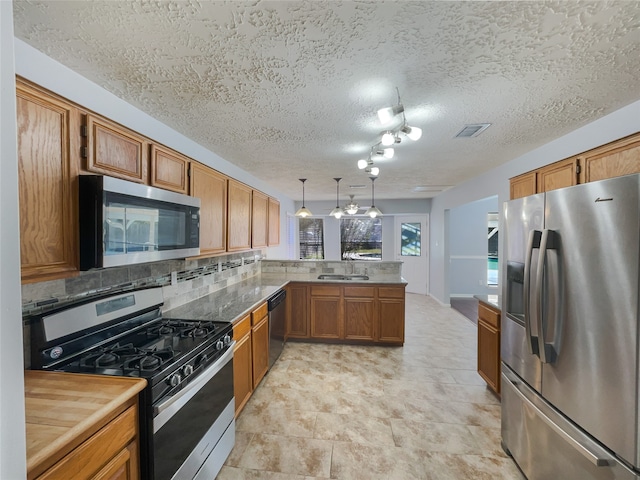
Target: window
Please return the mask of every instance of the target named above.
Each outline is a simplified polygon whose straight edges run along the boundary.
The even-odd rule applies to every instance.
[[[323,218],[299,218],[299,233],[300,259],[324,259],[324,246],[323,223]]]
[[[347,218],[341,220],[340,226],[341,242],[341,251],[342,259],[373,260],[381,260],[382,255],[382,222],[380,218]]]
[[[421,256],[421,223],[417,222],[413,223],[414,222],[409,223],[401,222],[401,256]]]
[[[497,286],[498,282],[498,221],[499,217],[498,213],[488,213],[488,253],[487,276],[487,285],[492,286]]]

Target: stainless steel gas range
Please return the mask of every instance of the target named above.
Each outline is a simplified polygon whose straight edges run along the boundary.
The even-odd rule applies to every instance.
[[[146,378],[147,385],[140,398],[141,475],[143,479],[155,480],[184,479],[212,479],[216,476],[234,445],[235,437],[233,380],[233,352],[232,325],[226,322],[167,319],[162,317],[162,288],[149,288],[93,299],[31,318],[31,340],[32,368],[38,369]]]

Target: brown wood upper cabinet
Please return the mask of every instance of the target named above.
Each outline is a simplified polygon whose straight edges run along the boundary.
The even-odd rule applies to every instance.
[[[145,138],[115,123],[88,113],[84,130],[85,140],[86,171],[98,173],[146,184],[148,183],[148,144]]]
[[[640,172],[640,131],[638,133],[587,152],[579,156],[583,167],[580,176],[580,182],[583,183],[621,176]]]
[[[570,158],[553,163],[539,169],[514,177],[510,179],[510,199],[519,198],[534,194],[584,183],[635,173],[640,173],[640,132]]]
[[[280,203],[275,199],[269,197],[268,202],[268,245],[271,246],[279,245],[280,241]]]
[[[28,283],[72,276],[78,273],[78,185],[77,181],[80,145],[80,113],[74,106],[19,80],[17,84],[17,136],[19,184],[20,236],[21,273],[22,283]]]
[[[228,205],[227,209],[228,213],[227,246],[227,251],[232,251],[247,250],[251,248],[251,217],[252,189],[246,185],[232,179],[228,179]]]
[[[170,149],[154,144],[150,146],[151,168],[151,185],[157,187],[173,191],[187,195],[189,189],[188,174],[190,159]]]
[[[190,195],[201,199],[200,216],[200,251],[202,255],[225,252],[226,248],[227,196],[227,177],[210,168],[206,167],[195,162],[191,162],[190,169]]]
[[[264,194],[253,189],[252,196],[252,222],[251,227],[252,247],[255,248],[266,247],[268,242],[269,212],[269,198]]]

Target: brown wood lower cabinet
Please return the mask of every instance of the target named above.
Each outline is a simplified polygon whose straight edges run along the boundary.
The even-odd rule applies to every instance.
[[[310,288],[310,315],[311,327],[310,329],[312,338],[334,339],[339,339],[343,338],[342,325],[343,321],[342,308],[341,287],[332,285],[312,285]]]
[[[147,381],[140,379],[26,370],[25,375],[25,397],[27,452],[27,479],[52,480],[56,479],[73,480],[136,480],[140,478],[138,416],[138,394],[144,387]]]
[[[287,338],[337,342],[400,345],[404,343],[404,319],[405,285],[345,284],[331,283],[322,284],[316,283],[293,283],[288,286],[288,301]]]
[[[267,372],[269,367],[269,335],[268,312],[267,304],[265,303],[252,312],[252,358],[253,388],[255,389]]]
[[[286,324],[286,334],[287,338],[309,338],[308,305],[308,288],[307,284],[291,283],[286,286],[287,299]]]
[[[500,310],[480,302],[478,308],[478,345],[477,350],[478,360],[477,364],[478,372],[492,390],[499,395],[500,391]]]
[[[234,350],[233,366],[234,368],[234,382],[235,412],[236,418],[249,399],[253,391],[253,367],[252,356],[251,333],[251,319],[249,314],[235,324],[233,328],[233,336],[236,342]]]

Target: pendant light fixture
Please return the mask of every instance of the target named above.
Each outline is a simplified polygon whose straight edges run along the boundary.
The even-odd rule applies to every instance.
[[[354,195],[349,195],[350,199],[349,203],[345,205],[344,210],[345,214],[353,215],[357,213],[359,209],[359,205],[358,204],[354,202]]]
[[[370,177],[370,178],[372,182],[372,203],[370,207],[365,213],[365,215],[367,215],[371,217],[371,218],[375,218],[379,216],[382,216],[382,212],[377,208],[375,207],[374,200],[374,183],[377,177],[373,176]]]
[[[296,211],[295,216],[301,217],[303,218],[307,217],[312,216],[312,214],[310,210],[305,207],[305,196],[304,183],[305,183],[307,179],[305,178],[303,179],[299,179],[302,183],[303,192],[303,196],[302,207]]]
[[[335,217],[336,219],[340,219],[343,214],[343,210],[339,205],[339,183],[341,179],[342,178],[333,178],[336,182],[336,206],[330,213],[330,215]]]

